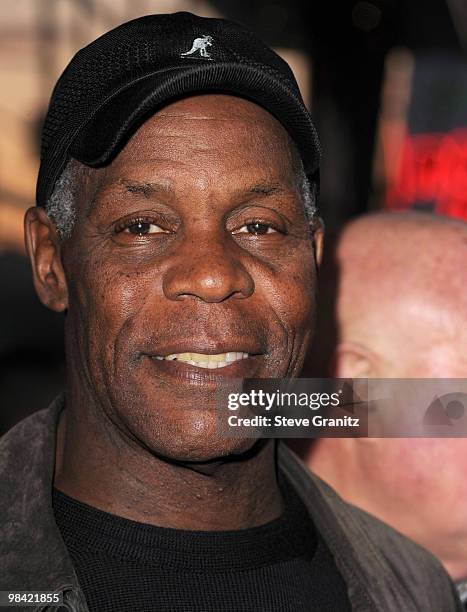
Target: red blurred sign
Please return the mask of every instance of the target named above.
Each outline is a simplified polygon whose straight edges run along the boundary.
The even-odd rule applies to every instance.
[[[440,133],[407,135],[400,152],[396,171],[395,182],[389,186],[386,195],[386,207],[393,209],[404,209],[419,204],[432,208],[436,213],[467,219],[467,128],[459,128],[447,133]]]
[[[416,208],[467,220],[467,62],[465,57],[452,51],[436,50],[413,53],[407,50],[396,49],[389,54],[386,63],[385,83],[382,94],[382,107],[379,132],[379,145],[375,166],[375,194],[383,194],[381,205],[394,210]]]

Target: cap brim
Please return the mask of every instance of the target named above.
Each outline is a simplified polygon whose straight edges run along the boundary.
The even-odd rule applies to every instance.
[[[258,68],[241,64],[200,62],[200,65],[181,66],[137,77],[107,98],[79,130],[68,149],[68,154],[88,166],[97,167],[108,164],[118,153],[131,135],[146,118],[164,104],[181,96],[206,91],[218,91],[248,98],[266,109],[280,121],[295,142],[303,160],[306,174],[314,174],[319,166],[320,147],[315,127],[308,112],[299,98],[275,76],[266,72],[266,68]]]

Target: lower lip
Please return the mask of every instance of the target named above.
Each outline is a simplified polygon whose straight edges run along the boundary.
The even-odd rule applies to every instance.
[[[261,355],[250,356],[250,357],[233,362],[227,366],[220,368],[212,369],[197,367],[182,361],[172,360],[160,360],[146,354],[147,359],[152,365],[156,371],[162,375],[175,379],[179,382],[186,382],[190,384],[207,385],[215,386],[216,383],[221,383],[227,379],[232,378],[255,378],[259,370]]]

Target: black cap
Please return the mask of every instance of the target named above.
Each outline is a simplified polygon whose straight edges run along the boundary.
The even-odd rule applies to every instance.
[[[72,157],[89,166],[98,167],[109,163],[144,119],[170,100],[192,93],[212,91],[229,93],[250,99],[266,109],[281,122],[297,145],[307,176],[317,178],[320,151],[318,136],[310,115],[304,104],[292,71],[284,61],[244,26],[227,20],[199,17],[186,12],[171,14],[149,15],[125,23],[105,34],[78,52],[73,58],[57,82],[52,95],[43,130],[41,160],[37,186],[37,205],[44,206],[68,160]]]

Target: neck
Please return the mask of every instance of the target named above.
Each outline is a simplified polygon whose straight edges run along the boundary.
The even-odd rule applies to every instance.
[[[274,440],[258,441],[252,450],[234,459],[228,457],[203,463],[177,463],[158,456],[146,448],[128,439],[108,420],[94,418],[95,411],[84,408],[90,404],[75,401],[68,395],[66,408],[62,413],[58,429],[55,478],[54,485],[69,496],[107,512],[139,522],[165,527],[193,530],[232,530],[253,527],[269,522],[281,514],[283,507],[276,473]]]

